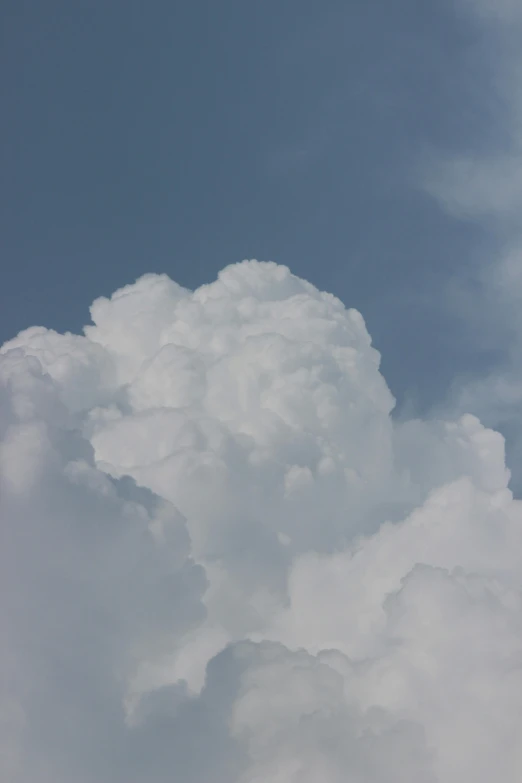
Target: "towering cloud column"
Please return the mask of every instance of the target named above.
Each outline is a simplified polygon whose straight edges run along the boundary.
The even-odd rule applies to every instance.
[[[469,414],[458,420],[393,422],[393,403],[361,315],[276,264],[250,261],[225,268],[214,283],[189,292],[164,276],[148,275],[91,306],[92,323],[81,337],[33,327],[0,348],[0,454],[2,542],[2,619],[1,778],[12,783],[325,783],[491,783],[519,783],[522,776],[522,508],[509,491],[503,439]]]

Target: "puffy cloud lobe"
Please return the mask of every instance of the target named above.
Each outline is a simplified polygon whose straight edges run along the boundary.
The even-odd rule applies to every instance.
[[[3,781],[39,781],[120,779],[109,763],[111,756],[117,756],[124,738],[126,685],[140,661],[171,647],[171,636],[199,623],[206,613],[200,599],[207,585],[203,569],[191,561],[189,539],[182,516],[166,502],[127,479],[116,482],[94,467],[92,446],[74,429],[49,376],[44,375],[33,356],[23,360],[16,349],[1,357],[3,438],[0,448],[2,543],[2,630],[8,646],[1,655],[3,687],[0,711],[7,730],[2,743]],[[106,757],[100,752],[108,745]]]
[[[1,431],[3,624],[9,641],[0,658],[6,685],[1,709],[3,777],[15,783],[143,781],[314,783],[396,783],[456,783],[461,780],[518,782],[521,776],[522,686],[522,510],[509,491],[503,439],[470,415],[455,421],[392,421],[393,403],[361,315],[279,266],[251,261],[225,268],[216,282],[190,293],[163,276],[148,275],[92,306],[93,323],[82,336],[60,335],[37,327],[27,330],[0,349]]]

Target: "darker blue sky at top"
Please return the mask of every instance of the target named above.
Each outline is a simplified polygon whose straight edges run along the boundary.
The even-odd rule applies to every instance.
[[[483,238],[477,228],[449,220],[415,185],[415,166],[423,152],[431,148],[458,149],[477,137],[481,107],[472,90],[482,66],[473,54],[474,30],[451,9],[451,3],[410,0],[267,0],[260,2],[196,0],[192,2],[120,0],[6,0],[0,13],[0,95],[2,108],[0,210],[3,261],[0,312],[0,342],[33,323],[76,332],[87,320],[90,301],[148,272],[165,272],[188,288],[211,281],[224,265],[247,257],[277,261],[362,310],[376,345],[383,352],[385,374],[394,391],[426,398],[450,379],[453,369],[471,350],[444,309],[442,291],[454,269],[470,263]]]

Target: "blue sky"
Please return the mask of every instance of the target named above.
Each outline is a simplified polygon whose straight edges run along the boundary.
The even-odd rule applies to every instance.
[[[163,271],[189,288],[212,280],[222,266],[248,257],[276,261],[361,310],[383,359],[384,372],[395,394],[422,409],[443,397],[457,371],[482,372],[496,356],[498,345],[483,345],[448,304],[448,282],[469,277],[495,247],[495,237],[483,222],[449,215],[423,186],[418,172],[426,159],[496,143],[499,132],[489,113],[491,67],[482,45],[488,31],[454,2],[303,0],[280,0],[254,4],[233,0],[184,3],[115,0],[111,3],[21,0],[3,4],[0,81],[4,121],[2,129],[2,235],[4,263],[0,315],[0,342],[32,323],[76,331],[87,321],[90,302],[148,271]]]

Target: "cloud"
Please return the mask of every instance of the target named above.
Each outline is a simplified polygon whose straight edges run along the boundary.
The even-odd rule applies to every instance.
[[[458,783],[462,781],[519,783],[522,773],[519,737],[522,726],[522,506],[509,492],[503,438],[469,414],[456,420],[393,422],[394,401],[379,370],[379,360],[360,314],[276,264],[248,261],[225,268],[215,282],[190,292],[163,276],[148,275],[92,306],[92,323],[80,337],[32,327],[0,348],[0,510],[2,521],[2,620],[1,777],[14,783],[161,783],[175,779],[181,783],[341,783]]]
[[[462,6],[464,10],[476,15],[481,19],[490,20],[498,20],[502,22],[510,22],[522,19],[522,10],[518,0],[456,0],[457,6]]]
[[[457,10],[465,12],[475,31],[474,44],[482,63],[482,75],[477,73],[476,95],[480,95],[481,117],[484,132],[480,141],[455,154],[435,153],[421,167],[422,186],[451,217],[474,224],[481,231],[483,252],[477,247],[477,257],[463,277],[456,276],[449,285],[448,302],[461,321],[474,347],[494,354],[486,372],[482,360],[477,372],[456,378],[448,401],[437,406],[437,410],[452,410],[454,415],[470,410],[488,425],[501,429],[506,436],[513,467],[513,486],[518,494],[521,490],[522,421],[520,403],[522,399],[522,323],[519,312],[522,289],[522,233],[520,229],[520,216],[522,209],[522,97],[518,77],[522,63],[522,6],[517,2],[494,3],[487,0],[458,0],[454,5]]]

